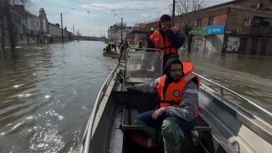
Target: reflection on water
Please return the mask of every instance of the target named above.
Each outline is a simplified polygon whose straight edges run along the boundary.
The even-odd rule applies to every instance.
[[[72,42],[65,44],[40,45],[29,47],[25,47],[21,49],[17,49],[14,54],[0,54],[0,142],[5,142],[0,144],[0,152],[47,152],[73,152],[77,150],[90,113],[94,104],[96,95],[108,74],[107,74],[117,61],[112,59],[105,58],[101,56],[101,49],[106,45],[102,42]]]
[[[272,85],[272,71],[271,67],[272,63],[272,57],[255,56],[234,54],[227,54],[217,53],[213,54],[200,52],[189,53],[181,52],[181,59],[184,61],[192,61],[195,65],[195,72],[220,84],[244,96],[250,100],[258,104],[264,108],[272,112],[272,93],[271,89]],[[253,107],[244,102],[242,104],[241,99],[238,103],[246,108],[254,111]],[[226,97],[232,98],[229,93],[227,93]]]

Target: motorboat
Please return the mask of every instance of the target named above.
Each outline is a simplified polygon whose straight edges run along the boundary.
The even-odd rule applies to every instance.
[[[120,56],[120,54],[116,52],[110,51],[103,51],[103,54],[102,55],[106,57],[119,58]]]
[[[144,52],[134,52],[135,48],[128,48],[126,58],[115,66],[102,86],[97,96],[96,101],[86,127],[82,140],[80,153],[138,153],[163,152],[163,146],[157,143],[145,135],[141,134],[140,127],[135,124],[135,119],[138,114],[155,108],[156,100],[156,96],[152,93],[146,93],[135,91],[129,91],[126,87],[127,84],[136,84],[148,82],[158,77],[162,76],[162,53],[158,58],[158,55],[146,48]],[[272,113],[239,94],[209,79],[199,75],[201,84],[199,94],[199,100],[200,114],[197,120],[197,124],[193,130],[186,135],[186,140],[181,149],[181,153],[225,153],[229,152],[240,153],[262,153],[271,152],[272,148],[272,126],[268,121],[272,119]],[[148,57],[151,67],[143,68],[143,60],[145,56]],[[146,145],[140,144],[134,141],[135,137],[139,139],[146,140]],[[250,106],[253,110],[247,110],[240,105],[241,101]]]

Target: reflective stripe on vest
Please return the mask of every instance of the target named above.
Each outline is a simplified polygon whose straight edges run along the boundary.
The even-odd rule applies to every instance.
[[[150,38],[154,44],[155,48],[159,48],[162,49],[164,55],[167,55],[172,56],[177,55],[177,48],[175,47],[174,46],[166,37],[164,41],[164,39],[162,35],[160,34],[159,30],[156,30],[150,37]],[[179,30],[177,28],[172,28],[171,30],[175,33],[173,34],[177,34]]]

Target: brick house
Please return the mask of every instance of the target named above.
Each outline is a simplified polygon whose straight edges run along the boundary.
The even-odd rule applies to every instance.
[[[176,27],[180,28],[184,22],[191,22],[195,28],[199,30],[202,34],[194,37],[193,41],[192,50],[198,51],[213,52],[232,52],[244,54],[261,55],[272,55],[272,9],[272,0],[234,0],[232,1],[209,7],[185,14],[176,17],[175,22]],[[149,23],[148,28],[154,27],[156,23]]]

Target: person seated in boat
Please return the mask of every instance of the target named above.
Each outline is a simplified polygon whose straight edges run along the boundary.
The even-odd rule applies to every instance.
[[[151,110],[138,115],[136,123],[140,126],[142,131],[160,143],[164,142],[164,149],[165,153],[180,153],[181,146],[184,142],[185,138],[184,134],[191,131],[196,124],[196,119],[199,113],[198,100],[199,80],[198,76],[192,73],[193,69],[193,64],[189,62],[182,62],[176,58],[172,58],[167,61],[164,69],[165,75],[157,79],[150,83],[138,84],[132,85],[128,85],[127,88],[132,90],[136,90],[144,92],[158,93],[159,97],[159,108],[155,110]]]
[[[118,61],[120,62],[123,57],[124,59],[126,55],[126,51],[129,47],[128,42],[126,39],[125,41],[120,47],[120,56]]]
[[[165,65],[166,61],[171,58],[179,58],[178,51],[179,48],[184,44],[185,38],[181,33],[178,28],[174,27],[172,27],[171,22],[171,18],[169,15],[165,14],[160,17],[160,19],[157,23],[157,28],[154,32],[150,37],[148,43],[147,48],[158,48],[162,50],[163,54],[163,65]],[[150,62],[150,57],[148,55],[147,53],[143,60],[142,69],[150,69],[152,65],[152,62]],[[156,54],[160,51],[155,51]],[[156,62],[155,60],[154,63]]]
[[[109,52],[114,48],[115,53],[116,51],[116,43],[113,42],[109,42],[107,45],[105,50],[107,51],[105,52]]]
[[[143,47],[142,42],[140,42],[135,46],[136,50],[134,51],[138,51],[142,50]]]

